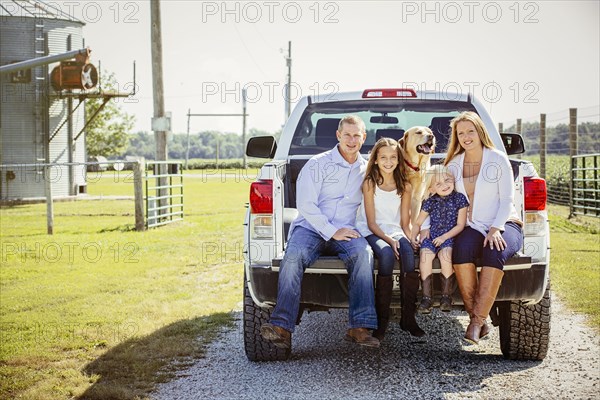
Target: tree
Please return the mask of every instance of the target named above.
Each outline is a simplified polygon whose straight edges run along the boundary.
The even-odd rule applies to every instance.
[[[100,111],[87,127],[86,134],[86,148],[88,156],[94,156],[101,155],[106,157],[122,155],[129,145],[129,138],[128,133],[133,128],[134,122],[134,117],[123,111],[114,98],[108,101],[104,108]],[[88,98],[85,105],[86,118],[90,118],[102,104],[103,98]],[[118,85],[114,77],[114,74],[104,71],[102,83],[105,89],[112,91],[118,91]]]

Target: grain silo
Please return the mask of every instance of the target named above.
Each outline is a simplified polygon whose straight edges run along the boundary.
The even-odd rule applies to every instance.
[[[83,103],[78,107],[80,100],[72,96],[62,96],[51,88],[49,72],[59,63],[55,63],[1,75],[2,97],[0,104],[0,164],[10,164],[16,167],[5,167],[1,170],[0,185],[0,200],[8,200],[44,197],[44,182],[43,167],[22,167],[26,164],[48,163],[84,162],[86,158],[85,149],[85,134],[79,134],[84,125],[85,115]],[[84,23],[69,15],[49,3],[31,0],[0,0],[0,66],[83,48],[84,42],[82,31]],[[53,196],[67,196],[86,191],[85,166],[53,167],[49,175]]]

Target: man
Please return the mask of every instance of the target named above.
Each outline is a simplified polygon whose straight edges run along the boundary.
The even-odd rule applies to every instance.
[[[377,329],[377,319],[374,303],[373,276],[373,254],[367,241],[355,229],[356,214],[362,199],[361,185],[364,178],[367,162],[360,156],[360,150],[366,138],[365,124],[359,117],[350,115],[341,119],[336,134],[339,143],[333,149],[312,157],[302,169],[297,182],[297,207],[299,215],[290,227],[290,236],[279,272],[277,303],[269,321],[261,326],[261,335],[279,348],[289,348],[299,310],[301,286],[304,270],[315,262],[321,254],[336,255],[344,262],[349,275],[349,322],[345,339],[369,347],[379,347],[379,341],[371,335],[370,329]]]

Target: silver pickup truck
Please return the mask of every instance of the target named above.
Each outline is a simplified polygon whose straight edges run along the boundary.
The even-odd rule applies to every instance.
[[[431,163],[442,162],[449,137],[449,121],[462,111],[474,111],[481,117],[496,147],[510,155],[524,152],[522,137],[515,134],[499,133],[484,107],[472,95],[441,92],[421,92],[410,89],[368,89],[363,91],[301,98],[284,127],[279,144],[270,136],[252,138],[247,144],[246,155],[271,159],[262,167],[255,182],[251,184],[248,208],[244,225],[244,344],[247,357],[254,361],[285,360],[290,356],[290,349],[279,349],[260,336],[260,326],[269,320],[271,310],[277,299],[278,271],[286,246],[287,235],[290,224],[296,216],[296,181],[301,168],[313,155],[332,149],[337,142],[335,133],[340,119],[347,114],[356,114],[366,122],[367,138],[361,150],[364,157],[380,137],[401,138],[405,130],[415,125],[428,126],[436,136],[436,152]],[[550,305],[549,284],[550,240],[546,201],[546,186],[529,161],[511,158],[515,184],[515,206],[524,222],[524,247],[505,266],[505,274],[495,303],[490,313],[494,325],[499,327],[501,351],[506,359],[543,360],[547,352],[550,329]],[[337,257],[322,257],[304,273],[298,322],[304,310],[317,311],[348,307],[347,284],[348,276],[343,264]],[[393,314],[397,317],[400,311],[400,288],[395,284],[392,305]],[[454,306],[461,309],[464,305],[457,290],[454,294]],[[441,289],[434,284],[435,302]],[[433,273],[441,273],[436,259]],[[397,282],[400,272],[397,268],[395,275]]]

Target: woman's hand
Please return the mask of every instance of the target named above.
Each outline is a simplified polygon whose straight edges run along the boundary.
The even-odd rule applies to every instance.
[[[498,228],[491,227],[483,242],[483,248],[489,243],[491,249],[497,249],[501,251],[506,248],[506,243],[501,234]]]

